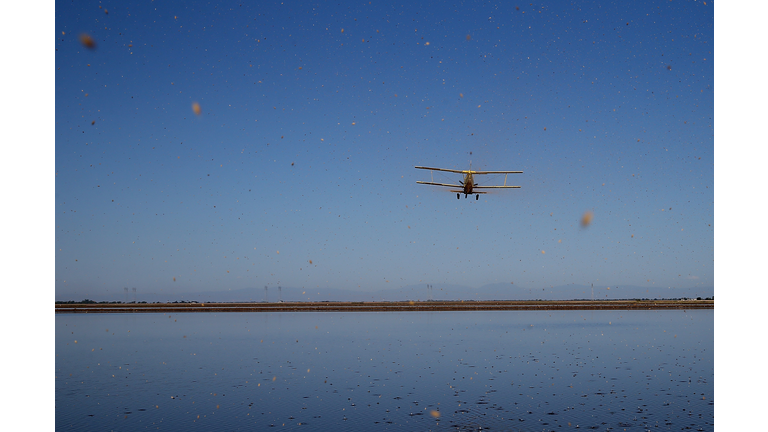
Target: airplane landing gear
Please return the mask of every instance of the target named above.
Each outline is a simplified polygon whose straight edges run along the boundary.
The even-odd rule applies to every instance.
[[[460,199],[460,195],[461,194],[457,193],[457,199]]]
[[[479,195],[480,194],[476,195],[476,200],[479,200]]]

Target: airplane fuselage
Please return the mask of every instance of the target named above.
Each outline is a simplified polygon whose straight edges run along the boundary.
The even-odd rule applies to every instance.
[[[472,173],[467,173],[465,176],[463,184],[463,192],[466,196],[473,193],[473,190],[474,182]]]

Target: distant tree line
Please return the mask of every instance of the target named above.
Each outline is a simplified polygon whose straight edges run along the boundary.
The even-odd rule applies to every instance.
[[[67,301],[56,301],[55,304],[138,304],[146,304],[146,301],[135,302],[109,301],[103,301],[97,302],[93,300],[89,299],[84,299],[80,301],[75,301],[71,300]]]
[[[84,299],[80,301],[55,301],[55,304],[148,304],[147,301],[132,302],[114,301],[103,301],[97,302],[90,299]],[[646,298],[624,299],[611,299],[605,301],[626,301],[633,300],[638,302],[643,301],[665,300],[668,301],[689,301],[695,299],[683,297],[681,298],[667,298],[657,299]],[[164,302],[152,302],[149,304],[182,304],[186,303],[193,304],[199,304],[200,302],[196,300],[185,301]],[[695,300],[702,301],[700,300],[714,301],[714,296],[704,298],[698,296]],[[562,300],[548,300],[539,299],[535,300],[525,300],[528,301],[536,301],[543,302],[564,301]],[[563,300],[566,301],[588,301],[588,299]],[[340,301],[333,301],[323,300],[322,303],[335,303]],[[243,303],[266,303],[262,301],[242,302]],[[482,300],[461,300],[468,302],[479,302]],[[362,304],[366,302],[352,302],[350,303]],[[492,301],[511,301],[509,300],[489,300]],[[206,301],[205,303],[222,303],[220,302],[210,302]]]
[[[116,301],[103,301],[97,302],[93,300],[89,299],[84,299],[80,301],[68,300],[70,301],[55,301],[55,304],[147,304],[147,301],[134,301],[130,302]],[[169,303],[200,303],[195,300],[187,301],[181,300],[183,301],[174,301]],[[154,302],[151,304],[163,304],[167,302]]]

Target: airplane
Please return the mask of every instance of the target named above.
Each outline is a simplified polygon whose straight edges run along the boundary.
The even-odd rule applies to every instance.
[[[425,169],[433,171],[439,171],[463,174],[464,178],[463,181],[459,181],[459,185],[453,184],[437,183],[433,181],[427,182],[417,181],[418,184],[423,184],[447,187],[461,188],[458,190],[450,190],[457,193],[457,200],[462,193],[467,197],[472,194],[476,194],[476,200],[479,200],[479,194],[485,194],[485,191],[476,191],[476,189],[513,188],[519,188],[522,186],[509,186],[506,184],[507,178],[507,174],[512,174],[523,173],[523,171],[472,171],[470,162],[470,170],[457,170],[418,166],[415,166],[416,169]],[[504,185],[492,186],[479,186],[474,180],[474,175],[486,175],[489,174],[505,174]]]

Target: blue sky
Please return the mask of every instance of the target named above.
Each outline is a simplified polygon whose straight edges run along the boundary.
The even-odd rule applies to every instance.
[[[714,12],[710,1],[520,4],[467,2],[454,6],[440,2],[399,5],[352,3],[271,2],[257,5],[177,2],[106,3],[55,3],[55,287],[58,300],[137,287],[144,292],[197,292],[277,285],[370,291],[426,283],[451,283],[475,287],[503,281],[530,288],[577,284],[683,287],[714,286]],[[431,176],[414,165],[464,169],[524,170],[507,181],[523,188],[458,200],[448,191],[415,183]],[[80,34],[90,34],[97,46],[90,50],[80,42]],[[592,225],[581,227],[582,214],[592,211]],[[435,173],[435,180],[457,182],[456,176]]]

